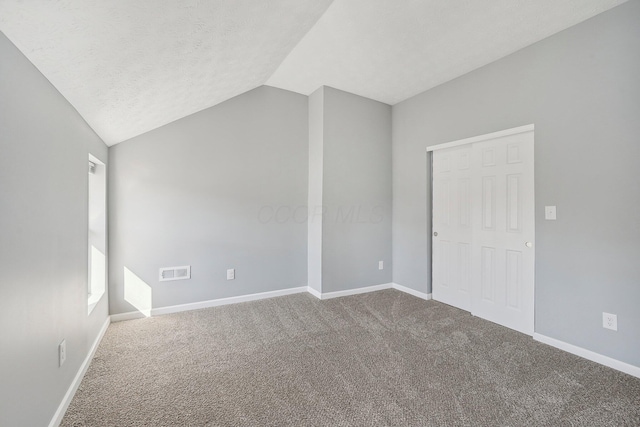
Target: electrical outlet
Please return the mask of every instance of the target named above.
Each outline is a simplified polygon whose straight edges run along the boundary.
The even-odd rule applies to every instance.
[[[384,265],[383,261],[379,261],[379,265],[378,266],[379,270],[383,270],[384,266]]]
[[[603,327],[607,329],[611,329],[612,330],[617,331],[617,315],[604,312],[603,313]]]
[[[65,362],[66,360],[66,341],[62,340],[58,347],[59,363],[60,368]]]
[[[234,280],[235,278],[235,269],[228,269],[227,272],[227,280]]]

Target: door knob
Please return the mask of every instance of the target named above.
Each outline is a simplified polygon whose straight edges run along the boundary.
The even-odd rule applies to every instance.
[[[525,242],[525,246],[528,248],[532,248],[533,244],[532,246],[532,242]]]
[[[434,232],[433,235],[437,237],[438,236],[438,232]]]

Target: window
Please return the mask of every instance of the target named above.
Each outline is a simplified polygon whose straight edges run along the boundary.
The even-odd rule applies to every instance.
[[[106,287],[106,165],[93,156],[89,154],[88,175],[88,284],[87,288],[88,292],[88,313],[90,314],[105,293]]]

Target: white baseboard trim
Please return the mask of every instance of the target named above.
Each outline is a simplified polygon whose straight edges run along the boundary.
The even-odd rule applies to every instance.
[[[317,291],[310,292],[315,296],[322,300],[330,299],[340,297],[353,295],[372,292],[392,288],[392,284],[390,283],[383,284],[370,286],[352,289],[347,290],[324,293],[317,295]]]
[[[322,294],[318,291],[315,289],[308,286],[307,289],[307,291],[315,297],[319,299],[322,299]]]
[[[607,356],[602,355],[586,349],[537,333],[533,333],[533,338],[537,341],[541,342],[573,354],[603,365],[631,375],[640,379],[640,367],[629,364]]]
[[[319,299],[323,300],[352,295],[367,293],[392,288],[412,295],[425,300],[431,300],[431,294],[427,294],[395,283],[382,284],[348,290],[325,293],[321,293],[313,288],[306,286],[246,295],[218,299],[172,306],[155,308],[151,309],[151,316],[167,314],[199,309],[252,301],[293,294],[307,292]],[[146,317],[143,313],[137,311],[133,312],[121,313],[111,315],[111,322],[115,322],[138,319]]]
[[[310,287],[307,288],[308,292],[317,298],[323,300],[371,292],[387,289],[395,289],[400,291],[417,297],[426,300],[432,299],[432,294],[425,293],[394,283],[383,284],[370,286],[340,291],[326,293],[322,293]]]
[[[143,314],[143,313],[136,311],[134,312],[129,312],[116,314],[112,314],[111,317],[111,322],[115,322],[138,319],[148,317]]]
[[[63,419],[64,415],[70,404],[92,360],[99,345],[111,322],[109,315],[103,325],[97,337],[91,347],[89,352],[84,360],[54,415],[48,427],[58,427]]]
[[[245,295],[198,302],[178,305],[154,308],[150,312],[151,316],[161,315],[200,309],[251,301],[259,300],[299,293],[307,292],[308,288],[304,286],[302,287],[292,288]],[[112,322],[138,319],[146,317],[143,313],[137,311],[111,315]]]
[[[424,293],[404,286],[396,283],[392,283],[392,288],[409,294],[425,300],[431,300],[432,298],[432,294],[430,293]]]
[[[179,305],[156,308],[151,310],[151,315],[153,316],[206,308],[252,301],[306,292],[308,287],[304,286],[303,287],[291,288],[239,296],[218,299],[199,302]]]

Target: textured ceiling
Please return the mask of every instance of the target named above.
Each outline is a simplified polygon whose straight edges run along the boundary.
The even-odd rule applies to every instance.
[[[622,0],[393,0],[336,0],[314,27],[300,42],[268,81],[269,85],[309,95],[321,85],[330,86],[393,105],[398,102],[487,64],[626,1]]]
[[[221,102],[264,84],[283,60],[330,5],[330,0],[27,0],[0,0],[0,29],[8,37],[69,101],[103,140],[109,145],[125,140]]]
[[[326,85],[388,103],[393,104],[486,64],[626,1],[623,0],[334,0],[263,0],[0,0],[0,29],[34,64],[69,101],[107,144],[112,145],[219,103],[263,84],[274,86],[308,95],[320,86]]]

